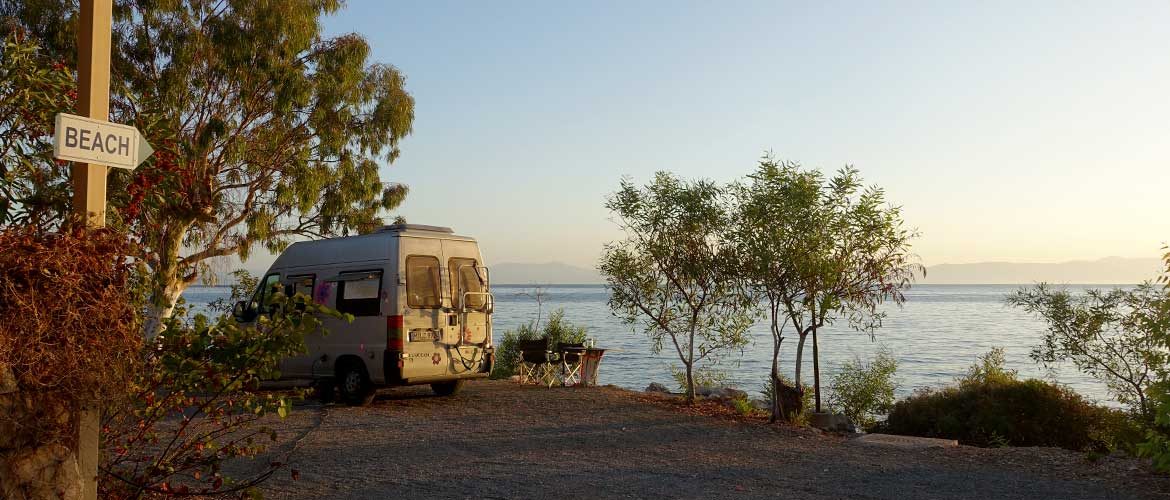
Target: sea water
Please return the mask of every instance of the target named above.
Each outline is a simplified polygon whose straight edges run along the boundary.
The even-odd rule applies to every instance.
[[[1105,387],[1068,364],[1046,367],[1032,361],[1028,354],[1040,342],[1047,325],[1039,318],[1005,304],[1005,296],[1021,287],[1017,285],[918,285],[907,292],[904,307],[886,307],[887,317],[873,336],[852,330],[844,322],[824,328],[818,333],[823,387],[842,363],[857,357],[868,361],[879,347],[887,347],[898,360],[899,397],[921,388],[943,386],[962,375],[979,356],[998,346],[1006,351],[1008,368],[1017,370],[1020,376],[1048,379],[1062,383],[1091,399],[1113,405]],[[653,344],[640,325],[628,325],[612,314],[608,306],[608,290],[602,285],[557,285],[541,287],[542,303],[534,301],[534,285],[492,285],[496,305],[493,326],[497,343],[505,331],[541,317],[542,324],[554,310],[563,310],[566,321],[585,326],[589,337],[595,339],[598,347],[608,348],[600,368],[600,382],[642,391],[650,382],[659,382],[674,390],[676,386],[670,368],[682,366],[672,344],[667,339],[660,353],[653,352]],[[756,395],[764,383],[771,363],[772,339],[766,319],[762,319],[751,329],[751,344],[720,356],[716,368],[727,375],[729,383]],[[195,310],[202,310],[209,301],[228,296],[228,287],[190,287],[183,296]],[[798,336],[788,327],[781,349],[781,371],[792,377]],[[811,337],[805,348],[802,378],[808,383],[812,382]],[[1067,285],[1068,290],[1080,292],[1088,288],[1111,288],[1107,285]]]

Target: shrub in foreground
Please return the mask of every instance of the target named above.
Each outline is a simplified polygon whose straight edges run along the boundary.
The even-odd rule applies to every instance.
[[[832,379],[830,385],[829,407],[833,410],[844,414],[860,427],[867,430],[876,424],[876,416],[888,414],[895,401],[895,394],[898,384],[894,377],[897,369],[897,360],[887,348],[881,348],[872,360],[867,362],[858,357],[844,364]]]
[[[881,430],[888,433],[954,439],[964,444],[984,447],[1003,446],[1049,446],[1081,451],[1108,451],[1118,446],[1117,440],[1127,426],[1127,419],[1117,411],[1096,405],[1066,387],[1036,379],[1018,380],[1013,372],[1003,368],[1003,354],[1001,350],[993,350],[971,369],[955,386],[921,391],[896,403]]]
[[[278,378],[281,359],[306,353],[305,335],[322,330],[321,317],[332,317],[350,321],[352,317],[319,305],[301,293],[289,298],[277,292],[268,305],[268,312],[252,324],[238,324],[229,314],[213,320],[200,314],[188,320],[181,300],[175,316],[167,320],[167,329],[144,349],[140,371],[125,388],[130,393],[129,404],[110,405],[103,413],[100,492],[101,498],[126,498],[199,495],[242,496],[258,494],[256,487],[283,466],[281,461],[270,460],[237,478],[223,472],[223,465],[231,459],[258,458],[278,436],[263,421],[270,413],[284,418],[304,392],[280,393],[260,390],[260,381]]]
[[[1079,450],[1108,450],[1108,442],[1103,437],[1109,411],[1084,400],[1081,396],[1066,388],[1036,379],[1020,381],[981,383],[923,391],[896,403],[883,430],[888,433],[955,439],[963,444],[979,446],[1048,446]]]

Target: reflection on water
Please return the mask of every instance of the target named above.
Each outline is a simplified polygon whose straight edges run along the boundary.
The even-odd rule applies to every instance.
[[[900,395],[905,395],[917,388],[946,384],[963,373],[976,357],[996,346],[1006,349],[1009,368],[1017,369],[1022,377],[1052,378],[1091,398],[1106,402],[1105,388],[1068,365],[1049,370],[1032,362],[1027,355],[1044,331],[1043,321],[1004,305],[1004,296],[1018,287],[999,285],[920,285],[909,291],[903,309],[891,308],[882,328],[876,332],[876,341],[843,325],[828,327],[819,334],[823,379],[827,379],[842,362],[856,356],[869,357],[879,345],[888,346],[899,360]],[[641,390],[653,381],[673,386],[668,366],[681,365],[668,343],[661,354],[652,353],[649,338],[612,315],[607,305],[608,293],[603,286],[562,286],[545,287],[544,318],[553,310],[564,309],[567,321],[587,326],[589,336],[597,339],[598,346],[610,348],[600,369],[601,383]],[[723,359],[718,366],[730,376],[730,382],[752,393],[759,388],[770,366],[771,336],[763,320],[752,331],[753,343]],[[532,297],[521,295],[532,290],[530,286],[496,285],[492,289],[497,303],[493,322],[497,341],[504,331],[536,319],[538,307]],[[196,308],[228,293],[227,288],[193,287],[183,295]],[[795,355],[796,335],[789,335],[782,346],[782,369],[791,376]],[[811,382],[811,346],[807,346],[805,372]],[[1084,286],[1069,286],[1076,291]]]

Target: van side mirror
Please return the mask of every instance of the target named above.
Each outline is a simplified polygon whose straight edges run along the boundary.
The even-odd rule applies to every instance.
[[[233,316],[237,321],[244,322],[248,322],[255,318],[255,303],[250,301],[239,301],[234,304],[232,312]]]

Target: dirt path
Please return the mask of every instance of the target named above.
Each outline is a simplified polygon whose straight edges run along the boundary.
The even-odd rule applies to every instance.
[[[910,450],[860,445],[838,437],[711,413],[714,406],[688,410],[659,397],[611,388],[575,389],[524,387],[501,381],[470,383],[462,394],[449,398],[432,397],[426,387],[389,390],[366,408],[306,404],[280,423],[282,452],[296,447],[290,462],[301,474],[296,482],[284,471],[264,486],[268,498],[753,498],[757,497],[933,499],[1042,498],[1170,498],[1170,479],[1152,474],[1136,461],[1115,457],[1089,463],[1084,455],[1050,448],[985,449],[969,448]]]

